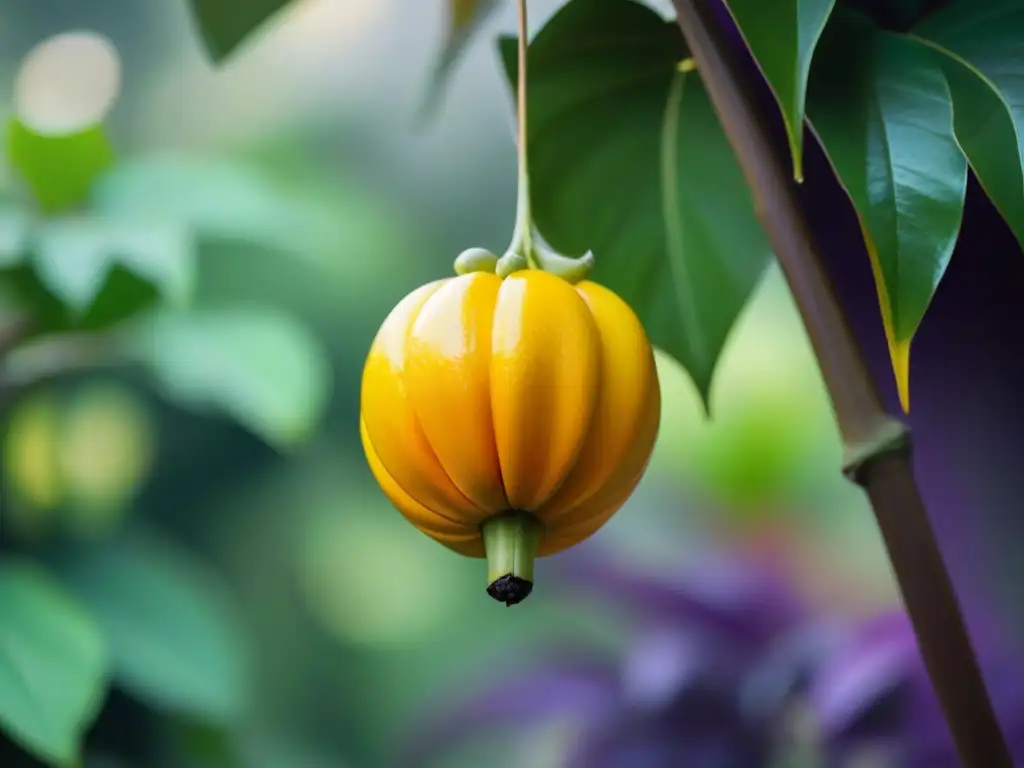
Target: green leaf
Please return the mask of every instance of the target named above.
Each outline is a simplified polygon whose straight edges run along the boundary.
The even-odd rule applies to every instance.
[[[592,250],[597,260],[592,278],[614,290],[636,310],[653,342],[686,367],[706,402],[716,362],[728,333],[772,255],[765,234],[756,220],[748,188],[696,73],[678,66],[688,56],[679,29],[645,6],[630,0],[572,0],[556,14],[530,45],[529,141],[532,200],[539,230],[555,249],[570,255]],[[515,39],[505,38],[500,45],[508,78],[514,83],[517,57]]]
[[[432,73],[425,102],[425,110],[429,112],[434,109],[439,101],[444,88],[458,60],[471,37],[484,21],[498,6],[498,0],[445,0],[448,11],[448,23],[445,41]]]
[[[162,222],[185,227],[199,237],[263,244],[285,253],[311,258],[323,251],[325,243],[337,241],[343,222],[305,190],[282,183],[240,162],[208,157],[167,154],[122,163],[98,179],[91,196],[91,209],[100,214]]]
[[[11,165],[33,193],[36,201],[43,213],[55,213],[74,208],[84,203],[97,176],[113,164],[114,153],[101,124],[77,133],[64,136],[44,136],[30,129],[15,117],[8,123],[7,150]]]
[[[220,64],[253,33],[264,26],[266,22],[291,3],[291,0],[213,0],[190,0],[192,15],[208,54],[214,63]]]
[[[873,270],[902,408],[909,409],[909,346],[948,265],[960,229],[967,179],[967,164],[954,135],[951,95],[937,55],[922,44],[902,36],[876,30],[858,16],[836,14],[826,31],[812,73],[808,104],[809,118],[858,214]]]
[[[15,209],[0,210],[0,277],[12,299],[34,314],[41,332],[59,330],[95,330],[109,327],[160,301],[180,306],[187,302],[192,292],[196,264],[191,240],[181,228],[158,222],[73,216],[36,220]]]
[[[107,677],[106,655],[101,636],[88,615],[45,574],[30,565],[5,561],[0,567],[0,725],[8,735],[36,757],[50,765],[71,766],[78,762],[81,739],[100,709],[106,689]]]
[[[20,206],[3,203],[0,207],[0,269],[22,263],[30,240],[34,222],[32,215]]]
[[[185,406],[203,411],[213,409],[225,412],[269,442],[283,449],[309,437],[326,405],[331,379],[330,367],[319,344],[291,317],[269,310],[240,309],[157,315],[135,329],[130,339],[129,354],[149,367],[168,396]]]
[[[152,222],[76,217],[46,221],[36,233],[34,263],[41,280],[77,316],[100,315],[101,322],[131,314],[150,303],[158,296],[173,304],[182,305],[188,300],[194,284],[195,264],[190,237],[179,228]],[[122,305],[106,308],[102,300],[113,295]]]
[[[67,587],[91,609],[109,646],[117,683],[138,699],[154,707],[216,723],[230,723],[243,711],[248,693],[247,644],[232,603],[216,577],[169,542],[137,532],[76,553],[58,565]]]
[[[916,36],[943,53],[943,66],[953,96],[956,135],[981,185],[1024,248],[1024,6],[1017,0],[996,0],[986,3],[958,0],[915,29]]]
[[[803,181],[802,159],[806,92],[813,56],[817,44],[835,4],[835,0],[728,0],[726,5],[773,92],[783,115],[792,156],[795,179]]]

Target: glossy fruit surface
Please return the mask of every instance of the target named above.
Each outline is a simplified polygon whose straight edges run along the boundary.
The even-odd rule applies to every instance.
[[[376,335],[363,371],[360,433],[371,471],[392,503],[420,530],[455,551],[475,557],[485,556],[481,525],[508,511],[528,512],[540,525],[538,555],[552,555],[591,536],[624,504],[644,473],[657,435],[661,401],[652,348],[634,311],[613,292],[588,280],[575,285],[540,270],[524,270],[503,278],[484,271],[428,283],[409,294],[393,309]]]

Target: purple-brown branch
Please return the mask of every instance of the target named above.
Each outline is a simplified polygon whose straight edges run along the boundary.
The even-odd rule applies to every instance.
[[[963,763],[970,768],[1013,768],[1013,762],[987,692],[962,613],[912,470],[910,431],[886,411],[827,276],[822,255],[803,212],[787,167],[766,131],[751,90],[740,75],[729,40],[714,16],[709,0],[674,0],[678,21],[707,92],[745,176],[755,202],[757,216],[768,235],[812,344],[846,449],[844,473],[866,491],[879,526],[928,673]]]

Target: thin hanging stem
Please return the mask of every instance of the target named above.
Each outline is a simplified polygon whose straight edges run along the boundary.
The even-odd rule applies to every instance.
[[[527,0],[518,0],[518,58],[517,93],[516,105],[517,117],[518,195],[515,227],[510,251],[515,251],[525,257],[531,268],[538,269],[533,250],[533,224],[530,195],[528,152],[528,111],[527,104],[528,82],[528,25]]]
[[[518,0],[518,68],[516,93],[518,177],[518,194],[516,220],[512,241],[506,253],[496,264],[496,272],[501,278],[526,267],[558,276],[574,284],[584,279],[594,266],[594,255],[589,251],[574,259],[558,253],[540,242],[534,242],[536,233],[532,216],[528,151],[528,29],[527,0]]]
[[[826,273],[823,259],[786,168],[768,135],[751,92],[737,68],[729,40],[715,18],[709,0],[674,0],[679,26],[702,77],[703,83],[751,190],[759,220],[769,236],[807,330],[830,397],[837,423],[846,447],[845,473],[866,491],[884,541],[927,671],[964,765],[968,768],[1011,768],[1013,762],[985,686],[960,606],[912,470],[910,430],[887,414]]]

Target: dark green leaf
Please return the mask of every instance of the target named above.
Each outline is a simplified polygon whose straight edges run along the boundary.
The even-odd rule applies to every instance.
[[[0,724],[5,732],[28,751],[49,765],[71,766],[79,759],[80,742],[85,731],[99,711],[106,688],[106,656],[101,635],[86,613],[43,573],[30,566],[6,561],[0,567]]]
[[[470,38],[481,24],[498,5],[498,0],[444,0],[448,11],[448,23],[446,37],[440,54],[434,67],[429,85],[425,106],[427,110],[434,108],[438,101],[452,71]]]
[[[230,722],[240,714],[247,698],[247,647],[232,604],[216,577],[168,542],[137,533],[79,552],[61,565],[61,572],[70,590],[91,608],[111,650],[115,680],[129,692],[152,706],[214,722]]]
[[[22,180],[31,190],[41,210],[46,213],[54,213],[74,208],[84,203],[97,176],[112,165],[114,160],[113,150],[101,124],[68,136],[44,136],[33,131],[16,118],[8,123],[7,149],[10,162]]]
[[[34,221],[16,209],[7,209],[0,214],[0,279],[13,300],[37,317],[39,331],[101,329],[121,321],[161,300],[177,306],[186,302],[191,294],[196,266],[191,239],[181,229],[159,222],[133,221],[72,216]]]
[[[192,15],[209,56],[216,63],[221,63],[252,34],[259,29],[270,19],[291,3],[291,0],[190,0]]]
[[[983,3],[958,0],[915,30],[916,35],[943,53],[943,66],[953,95],[956,135],[982,186],[1013,231],[1018,241],[1024,246],[1024,5],[1018,0],[999,0]]]
[[[909,356],[910,344],[948,264],[960,229],[968,167],[954,135],[951,97],[938,55],[917,41],[875,29],[857,16],[836,14],[826,30],[811,77],[808,105],[809,118],[858,214],[873,267],[902,407],[909,408]]]
[[[931,9],[941,4],[945,0],[840,0],[840,5],[868,15],[879,27],[890,30],[899,31],[909,29]]]
[[[261,244],[291,254],[312,258],[323,251],[324,243],[338,241],[338,230],[345,225],[334,212],[321,205],[305,190],[281,183],[241,163],[220,159],[171,155],[159,155],[120,164],[98,180],[91,197],[91,209],[100,214],[159,222],[185,227],[201,238],[215,238]]]
[[[786,126],[796,180],[802,180],[802,157],[805,104],[807,84],[815,48],[835,4],[835,0],[728,0],[727,6],[736,22],[746,42],[778,101]]]
[[[540,231],[556,250],[572,255],[592,250],[597,258],[593,278],[613,289],[636,309],[653,342],[673,356],[688,370],[706,400],[719,354],[731,327],[771,257],[766,237],[756,220],[749,191],[697,75],[679,68],[687,53],[679,29],[645,6],[630,0],[570,0],[530,45],[529,144],[533,203]],[[508,79],[515,81],[516,49],[514,39],[504,39],[501,48]]]
[[[201,313],[156,315],[133,331],[129,354],[149,367],[169,397],[189,408],[222,410],[275,446],[285,448],[309,436],[327,403],[332,372],[318,343],[292,318],[267,309],[206,311]]]

